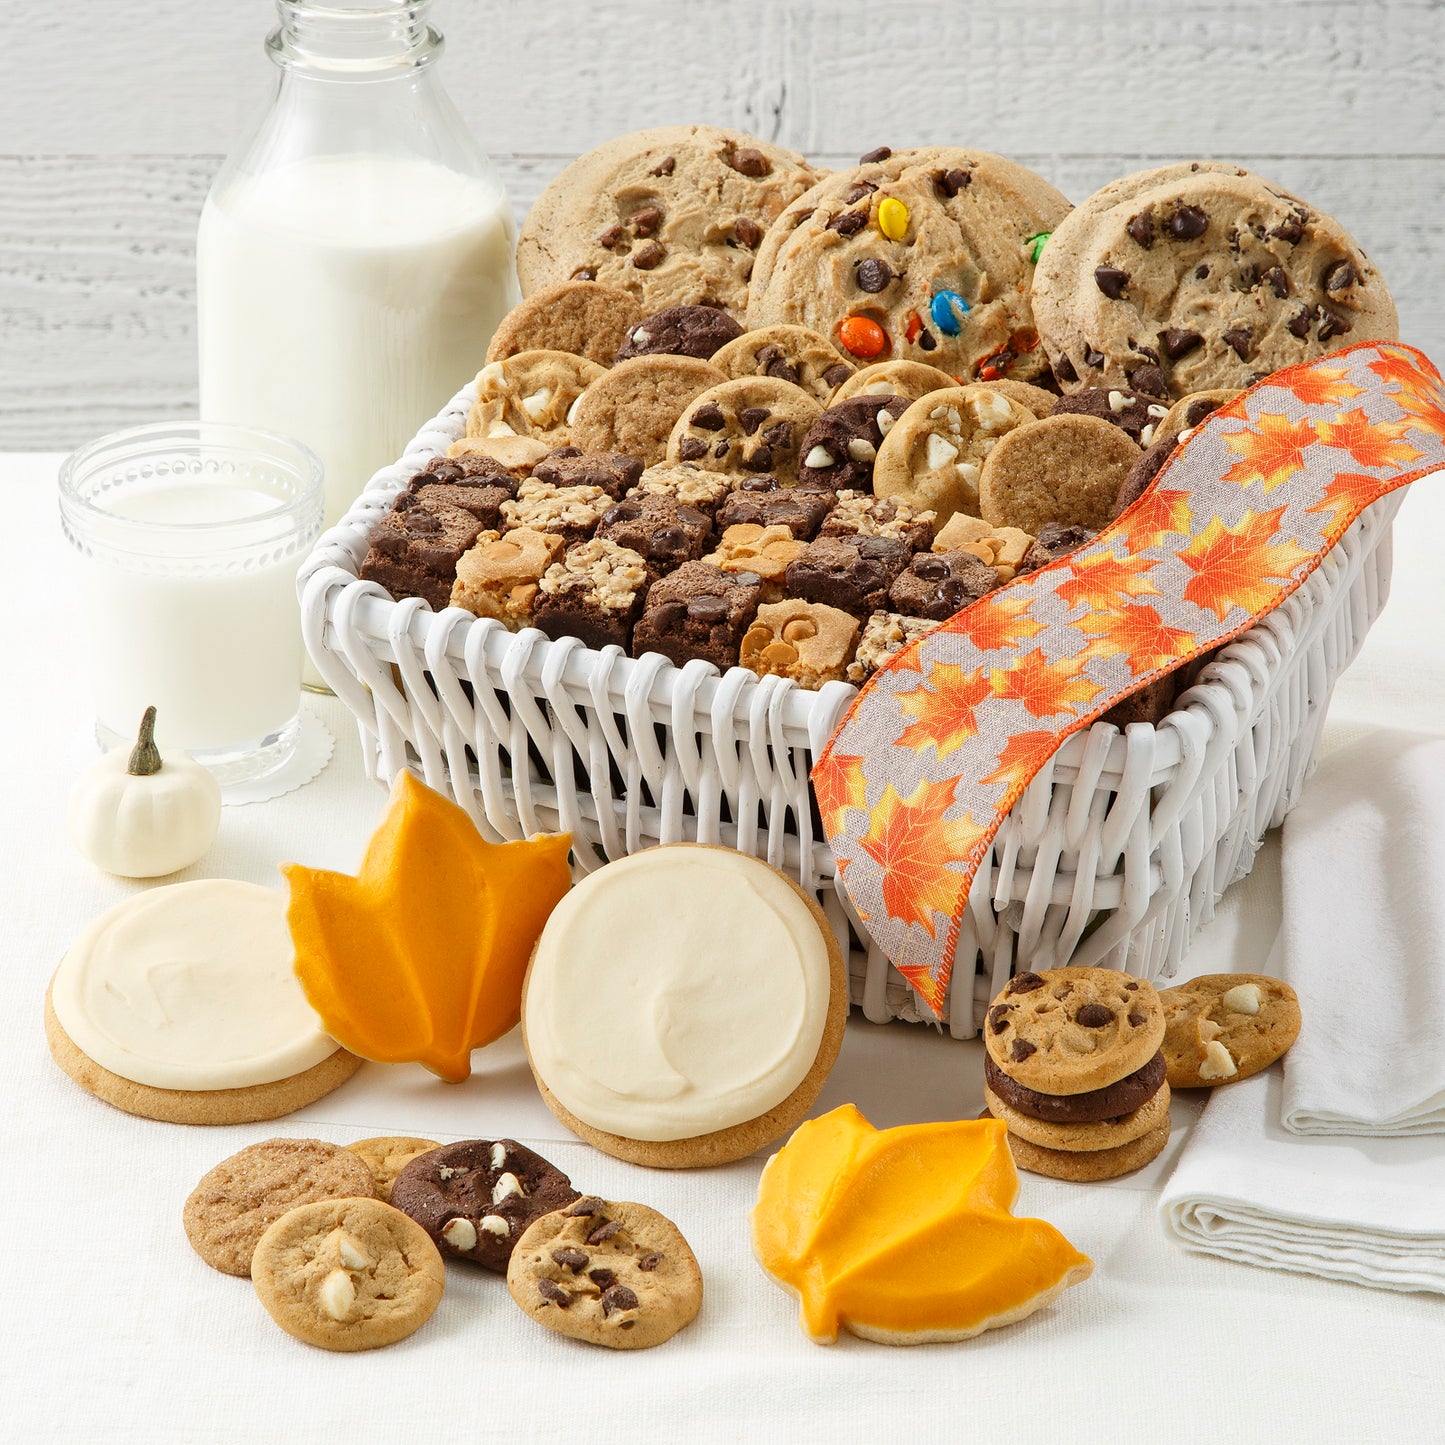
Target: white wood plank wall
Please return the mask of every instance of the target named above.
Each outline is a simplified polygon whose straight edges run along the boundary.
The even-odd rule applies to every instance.
[[[838,165],[879,144],[962,143],[1003,152],[1035,167],[1076,200],[1115,175],[1175,158],[1222,157],[1249,165],[1337,215],[1381,266],[1398,299],[1405,337],[1445,357],[1445,0],[1035,0],[1028,5],[949,0],[612,0],[437,0],[433,17],[450,39],[443,77],[472,127],[500,164],[520,213],[569,156],[625,129],[700,119],[740,127]],[[201,203],[220,158],[264,102],[273,78],[259,47],[275,13],[267,0],[0,0],[0,448],[61,448],[115,426],[195,409],[193,237]]]

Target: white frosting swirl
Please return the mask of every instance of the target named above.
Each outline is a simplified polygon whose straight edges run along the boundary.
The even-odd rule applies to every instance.
[[[524,1025],[533,1069],[560,1103],[586,1125],[635,1140],[668,1141],[695,1137],[754,1119],[785,1100],[810,1072],[822,1042],[829,1006],[831,979],[828,946],[813,912],[789,883],[765,863],[731,850],[672,844],[643,851],[601,869],[576,886],[550,915],[528,972]]]
[[[271,1083],[312,1068],[336,1050],[296,979],[284,895],[258,885],[224,880],[199,880],[147,889],[106,912],[84,929],[64,957],[52,983],[52,1006],[63,1031],[89,1057],[109,1071],[135,1083],[168,1089],[206,1091]]]

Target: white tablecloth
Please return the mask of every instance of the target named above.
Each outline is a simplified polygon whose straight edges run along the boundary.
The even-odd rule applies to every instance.
[[[0,1438],[19,1441],[463,1441],[962,1439],[1388,1441],[1445,1417],[1445,1300],[1387,1294],[1187,1255],[1166,1239],[1155,1215],[1157,1194],[1198,1106],[1177,1100],[1172,1146],[1149,1170],[1106,1186],[1076,1186],[1024,1176],[1018,1211],[1049,1218],[1097,1262],[1093,1278],[1029,1321],[965,1344],[894,1351],[845,1337],[830,1350],[804,1340],[792,1304],[751,1262],[746,1222],[759,1162],[703,1173],[662,1174],[622,1165],[572,1140],[538,1101],[519,1045],[510,1038],[482,1054],[468,1084],[448,1087],[418,1068],[369,1066],[335,1094],[277,1124],[201,1130],[132,1119],[82,1094],[49,1060],[41,1028],[42,991],[57,959],[80,925],[136,887],[101,875],[72,852],[63,827],[66,789],[88,755],[87,706],[54,496],[55,456],[0,456],[11,623],[3,716],[0,851],[0,1104],[9,1120],[0,1154]],[[521,1316],[497,1277],[453,1266],[437,1317],[401,1346],[360,1356],[332,1356],[297,1344],[270,1323],[246,1282],[215,1274],[192,1253],[180,1228],[181,1203],[199,1177],[227,1153],[278,1132],[345,1142],[373,1134],[517,1136],[553,1157],[584,1190],[651,1203],[675,1219],[695,1248],[707,1282],[698,1323],[661,1350],[618,1355],[556,1339]],[[1330,739],[1336,744],[1375,722],[1445,732],[1444,484],[1430,481],[1407,500],[1398,523],[1395,600],[1338,692]],[[279,861],[354,869],[384,797],[363,779],[354,727],[334,699],[307,701],[338,738],[334,759],[318,781],[282,800],[227,811],[216,846],[192,873],[276,884]],[[877,1125],[972,1116],[982,1106],[980,1050],[915,1027],[854,1021],[818,1111],[851,1100]],[[1197,945],[1186,972],[1262,965],[1278,923],[1278,845],[1273,839]]]

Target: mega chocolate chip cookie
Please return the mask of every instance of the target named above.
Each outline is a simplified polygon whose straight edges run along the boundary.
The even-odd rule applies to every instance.
[[[445,1257],[463,1258],[503,1274],[517,1242],[536,1219],[579,1198],[565,1174],[528,1148],[510,1139],[493,1141],[477,1139],[447,1145],[416,1158],[403,1168],[392,1185],[391,1204],[421,1224]]]
[[[681,1232],[670,1220],[644,1205],[588,1198],[536,1220],[518,1243],[507,1269],[507,1286],[514,1300],[532,1319],[561,1335],[617,1349],[642,1349],[663,1343],[695,1319],[702,1302],[702,1277],[697,1261]]]
[[[1067,200],[1043,179],[1021,166],[990,153],[954,148],[897,151],[833,174],[787,208],[763,241],[752,277],[747,313],[749,326],[802,323],[823,334],[861,364],[899,358],[936,365],[951,376],[987,380],[1007,374],[1025,381],[1046,367],[1029,307],[1029,287],[1040,242],[1070,209]]]
[[[1104,968],[1068,967],[1038,973],[1027,972],[1015,975],[989,1008],[983,1033],[987,1053],[1000,1071],[1026,1087],[1045,1094],[1067,1095],[1100,1089],[1141,1069],[1159,1049],[1165,1033],[1164,1013],[1157,994],[1149,982]]]
[[[715,304],[742,315],[757,247],[774,219],[817,179],[801,156],[740,132],[696,124],[641,131],[615,138],[572,162],[547,187],[530,210],[517,245],[517,270],[524,296],[567,280],[593,279],[632,293],[648,313],[678,305]]]
[[[1398,337],[1396,309],[1382,278],[1350,236],[1332,218],[1243,168],[1216,162],[1192,162],[1138,172],[1102,188],[1059,222],[1039,259],[1032,290],[1033,314],[1055,376],[1066,390],[1085,385],[1131,386],[1143,367],[1162,377],[1171,397],[1220,387],[1240,387],[1283,367],[1309,361],[1350,341]]]
[[[717,307],[686,305],[670,307],[643,318],[629,328],[615,355],[615,361],[620,362],[644,355],[675,355],[707,360],[722,347],[743,334],[743,329],[733,317]]]
[[[769,377],[745,377],[720,384],[694,399],[679,418],[668,441],[667,461],[688,462],[705,469],[740,476],[768,473],[791,485],[797,478],[800,441],[822,410],[816,401],[799,386]]]
[[[1281,980],[1267,976],[1247,974],[1203,975],[1159,994],[1167,1026],[1163,1049],[1170,1085],[1179,1088],[1210,1087],[1250,1077],[1284,1055],[1298,1037],[1302,1019],[1295,990]]]

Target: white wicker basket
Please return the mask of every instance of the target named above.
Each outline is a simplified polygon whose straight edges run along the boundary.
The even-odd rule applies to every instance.
[[[527,630],[518,634],[454,608],[435,615],[418,599],[394,602],[379,586],[356,579],[371,526],[422,463],[460,437],[474,395],[470,386],[417,435],[400,462],[377,473],[341,523],[323,536],[299,574],[307,646],[321,675],[357,716],[368,773],[386,784],[405,766],[464,805],[485,836],[498,840],[565,828],[578,840],[576,858],[587,869],[654,843],[690,839],[725,843],[769,860],[816,893],[851,958],[852,1000],[870,1020],[932,1020],[933,1015],[869,939],[835,885],[832,854],[818,833],[807,774],[856,690],[839,682],[808,693],[783,680],[694,661],[679,669],[655,653],[638,660]],[[1152,979],[1171,975],[1225,888],[1248,872],[1264,832],[1284,819],[1313,765],[1330,692],[1387,599],[1397,492],[1368,509],[1302,588],[1253,630],[1220,652],[1159,726],[1098,724],[1068,739],[1007,816],[972,888],[944,1020],[953,1036],[970,1037],[1015,965],[1106,964]]]

